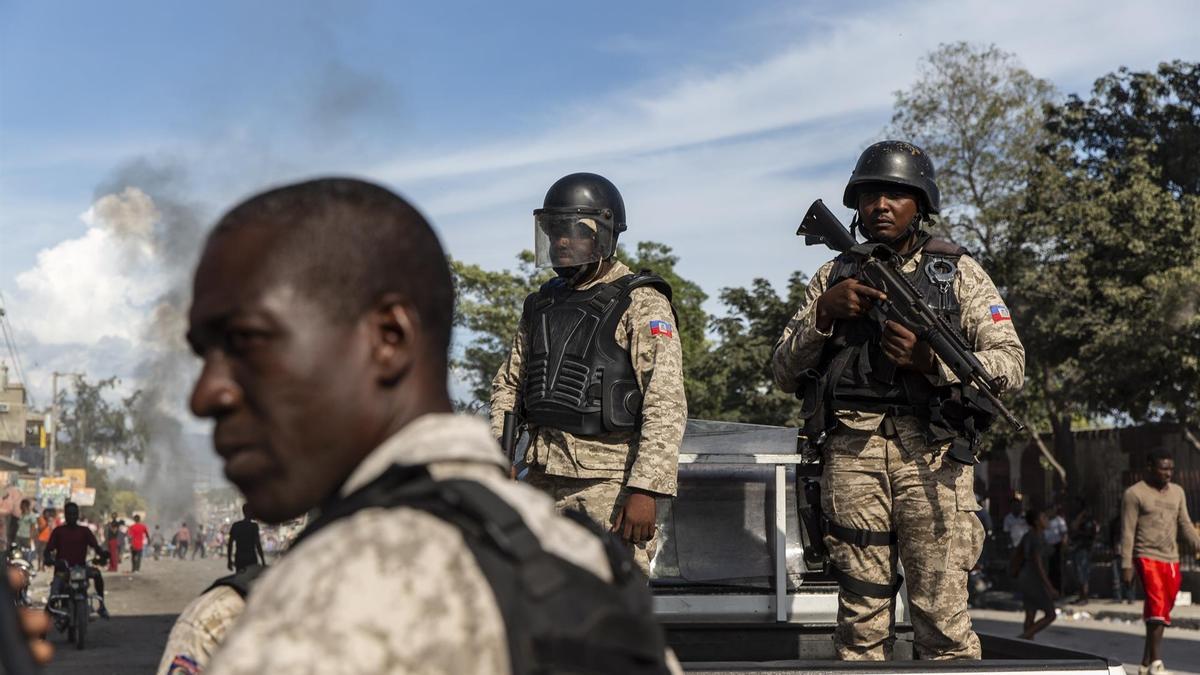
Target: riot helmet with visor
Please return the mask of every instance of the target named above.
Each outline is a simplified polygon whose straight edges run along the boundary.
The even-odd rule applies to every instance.
[[[547,191],[543,207],[534,211],[535,225],[535,259],[538,267],[575,268],[598,263],[615,255],[618,234],[626,229],[624,204],[618,189],[604,177],[589,173],[576,173],[561,178]]]

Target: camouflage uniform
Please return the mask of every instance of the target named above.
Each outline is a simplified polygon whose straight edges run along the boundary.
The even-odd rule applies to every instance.
[[[332,523],[299,543],[257,580],[243,615],[212,662],[210,675],[257,675],[274,672],[321,675],[384,673],[453,673],[465,675],[502,675],[510,670],[505,626],[492,590],[457,527],[422,510],[401,507],[389,509],[369,508]],[[423,416],[386,441],[361,463],[340,490],[342,497],[362,487],[395,464],[425,466],[435,480],[460,478],[478,481],[510,504],[548,551],[608,581],[613,576],[601,541],[576,523],[559,517],[545,495],[507,479],[505,462],[484,424],[470,417],[438,414]]]
[[[822,502],[826,515],[835,523],[852,528],[896,532],[897,552],[906,576],[917,653],[924,659],[980,658],[980,647],[967,613],[967,575],[981,552],[984,534],[975,512],[980,508],[973,495],[973,468],[947,459],[943,447],[929,447],[918,418],[908,416],[885,420],[883,414],[842,410],[836,412],[838,423],[823,446]],[[983,269],[967,255],[959,259],[954,288],[961,307],[961,332],[991,376],[1001,378],[1008,391],[1018,389],[1024,381],[1024,351],[998,291]],[[893,599],[861,596],[843,589],[839,593],[839,609],[835,643],[839,659],[889,659],[893,640]],[[816,330],[816,299],[825,291],[834,262],[823,265],[807,288],[807,304],[789,322],[773,353],[772,366],[776,382],[786,391],[795,391],[800,372],[819,364],[826,335]],[[856,546],[826,534],[831,560],[840,571],[865,582],[891,584],[897,563],[889,546]],[[934,385],[952,384],[958,379],[939,358],[937,373],[927,376]],[[917,270],[923,253],[917,251],[902,268],[909,276]]]
[[[632,289],[630,305],[621,319],[615,336],[617,344],[630,353],[643,399],[639,430],[632,432],[618,432],[603,436],[579,437],[551,427],[530,427],[531,440],[524,459],[531,469],[526,480],[554,497],[559,510],[580,507],[598,522],[611,525],[631,487],[667,498],[676,494],[678,456],[687,416],[682,370],[682,353],[678,331],[651,333],[651,321],[675,323],[670,303],[659,291],[646,287]],[[523,320],[512,343],[511,353],[493,380],[491,404],[492,434],[500,437],[504,412],[517,408],[524,374],[524,355],[528,348],[528,330]],[[577,288],[583,291],[600,283],[610,283],[632,273],[626,265],[615,260],[608,270],[595,280]],[[635,549],[635,560],[648,573],[657,537]]]
[[[178,617],[170,632],[165,650],[157,671],[158,675],[188,675],[205,670],[212,656],[244,609],[245,601],[237,591],[227,586],[217,586],[193,600]]]

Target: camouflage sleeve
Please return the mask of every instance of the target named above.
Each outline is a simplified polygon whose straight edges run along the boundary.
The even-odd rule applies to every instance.
[[[631,303],[623,318],[622,325],[629,335],[630,353],[643,397],[640,433],[636,447],[636,453],[627,482],[627,486],[669,496],[676,494],[678,456],[686,423],[687,407],[683,380],[681,340],[670,304],[664,295],[655,290],[643,287],[631,292]]]
[[[241,596],[234,590],[226,586],[220,586],[203,594],[191,602],[178,617],[169,634],[166,646],[157,671],[157,675],[182,675],[192,672],[204,672],[212,655],[223,641],[226,634],[242,613],[245,603]]]
[[[784,392],[791,393],[796,391],[799,374],[806,369],[815,368],[818,364],[824,342],[829,335],[818,332],[815,324],[816,300],[826,289],[828,278],[834,264],[831,260],[820,268],[807,287],[805,304],[791,319],[776,344],[771,361],[772,371],[776,382]]]
[[[493,378],[490,405],[490,422],[493,437],[498,439],[502,436],[504,413],[515,410],[519,402],[521,385],[524,372],[524,358],[527,331],[525,322],[522,318],[514,335],[508,357]]]
[[[301,543],[258,579],[242,616],[212,660],[207,675],[261,675],[266,672],[305,675],[344,675],[368,673],[452,673],[464,675],[504,675],[510,672],[505,625],[492,589],[457,527],[422,511],[402,509],[366,509],[326,527]]]
[[[961,328],[967,343],[974,345],[975,353],[989,374],[1001,382],[1001,392],[1015,392],[1024,384],[1025,354],[1008,309],[991,279],[978,263],[968,256],[963,256],[958,263],[957,290],[961,307]],[[938,373],[933,378],[935,384],[942,385],[957,382],[958,378],[941,359],[937,359]]]

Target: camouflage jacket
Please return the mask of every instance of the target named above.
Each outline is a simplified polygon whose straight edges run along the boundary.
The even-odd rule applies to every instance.
[[[676,495],[678,456],[687,416],[682,369],[682,350],[678,330],[650,332],[651,322],[675,323],[670,303],[658,290],[642,286],[631,291],[631,304],[620,321],[615,337],[618,345],[629,352],[643,397],[640,430],[582,438],[550,427],[530,427],[531,440],[524,459],[529,465],[543,466],[548,475],[578,478],[607,478],[624,475],[626,486],[668,496]],[[524,373],[524,355],[528,348],[528,330],[523,319],[513,340],[509,357],[499,370],[492,383],[491,414],[492,434],[498,438],[501,434],[504,412],[514,410],[519,403]],[[598,279],[578,288],[584,290],[600,283],[612,282],[632,273],[626,265],[618,261]]]
[[[303,540],[257,580],[243,614],[206,671],[212,675],[421,673],[502,674],[510,672],[506,630],[492,590],[457,527],[422,510],[401,507],[389,509],[365,509],[331,524]],[[601,541],[578,524],[556,515],[552,501],[535,489],[507,479],[506,463],[484,423],[468,416],[437,414],[420,417],[377,448],[360,464],[341,489],[343,497],[363,486],[395,464],[424,465],[435,479],[464,478],[480,482],[515,508],[545,549],[609,581],[613,576]]]
[[[1024,382],[1024,349],[1019,339],[1009,312],[993,282],[979,264],[967,255],[959,258],[954,285],[955,293],[961,307],[961,329],[966,342],[974,346],[975,354],[992,377],[1003,377],[1006,391],[1018,391]],[[786,392],[796,392],[798,377],[804,369],[818,367],[826,338],[831,334],[821,334],[816,327],[816,300],[825,290],[835,262],[831,261],[821,267],[807,287],[805,305],[789,322],[776,344],[772,359],[772,369],[776,383]],[[854,429],[875,430],[883,420],[883,414],[844,410],[836,412],[839,422]],[[957,383],[958,378],[941,359],[937,359],[938,373],[927,376],[934,385]],[[901,271],[911,275],[918,269],[923,253],[919,251],[906,261]]]
[[[212,656],[244,609],[245,601],[238,592],[227,586],[218,586],[197,597],[180,614],[170,632],[165,650],[157,671],[157,675],[189,675],[196,672],[204,672]]]

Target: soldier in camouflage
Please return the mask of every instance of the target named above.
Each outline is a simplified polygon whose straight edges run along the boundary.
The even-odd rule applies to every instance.
[[[678,456],[687,415],[682,373],[682,351],[667,283],[654,275],[636,274],[614,257],[618,233],[626,229],[624,203],[614,184],[599,175],[582,173],[562,177],[548,191],[543,208],[535,211],[536,254],[539,265],[554,268],[558,276],[527,299],[510,355],[493,379],[491,405],[492,433],[500,438],[505,412],[515,413],[527,423],[531,439],[524,457],[529,469],[524,480],[552,496],[559,509],[580,509],[634,546],[634,558],[647,574],[656,542],[656,499],[675,496]]]
[[[394,489],[424,484],[433,496],[447,494],[438,485],[472,485],[514,518],[496,529],[538,556],[498,559],[515,569],[518,589],[529,561],[557,560],[550,570],[568,569],[602,590],[626,573],[589,528],[558,515],[550,498],[507,477],[507,464],[483,420],[453,413],[447,389],[447,357],[453,313],[453,289],[446,258],[430,226],[408,203],[383,188],[355,180],[324,179],[282,187],[251,198],[224,216],[208,239],[196,273],[187,339],[204,364],[190,397],[193,413],[214,420],[214,444],[226,471],[258,518],[275,524],[317,509],[322,528],[311,526],[292,548],[257,580],[244,609],[205,671],[212,675],[417,673],[506,674],[530,656],[510,648],[510,637],[534,639],[504,619],[506,607],[484,573],[485,561],[468,544],[480,538],[454,520],[408,502],[349,510],[346,505],[388,476],[401,476]],[[648,633],[644,622],[623,638],[632,643]],[[652,672],[665,672],[668,655],[663,656]],[[652,627],[647,594],[645,620]]]
[[[981,551],[984,533],[975,513],[979,508],[973,493],[973,466],[953,461],[945,452],[958,430],[948,428],[940,406],[954,397],[957,378],[928,346],[903,326],[891,321],[882,326],[865,318],[873,303],[884,299],[881,293],[857,281],[851,260],[844,256],[821,267],[808,286],[805,306],[791,319],[777,344],[771,361],[775,380],[786,391],[822,398],[829,413],[827,422],[816,421],[823,463],[822,494],[826,546],[840,587],[835,647],[840,659],[889,659],[892,652],[895,593],[900,584],[897,561],[902,564],[907,583],[916,650],[921,659],[980,658],[980,645],[967,612],[967,578]],[[904,142],[887,141],[870,146],[859,160],[844,195],[844,205],[857,210],[854,224],[870,241],[888,244],[904,256],[903,269],[931,306],[959,330],[991,376],[1008,392],[1020,388],[1024,378],[1024,351],[1003,300],[987,274],[962,248],[929,237],[925,228],[941,206],[932,163],[920,148]]]

